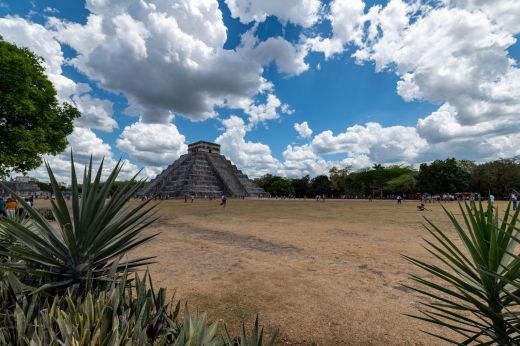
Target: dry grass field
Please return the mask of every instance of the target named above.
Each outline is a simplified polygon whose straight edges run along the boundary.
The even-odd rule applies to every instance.
[[[149,267],[156,284],[176,292],[176,299],[187,300],[191,307],[207,311],[210,318],[221,318],[237,333],[242,320],[252,322],[257,312],[268,331],[272,327],[280,330],[280,344],[293,345],[429,345],[440,344],[438,340],[421,333],[421,329],[440,332],[404,315],[416,311],[418,296],[401,285],[412,284],[407,275],[419,271],[404,260],[401,254],[424,258],[430,258],[422,247],[421,237],[428,235],[421,225],[425,216],[454,235],[450,224],[438,202],[427,206],[431,211],[416,212],[416,201],[405,201],[400,206],[391,201],[329,200],[325,202],[281,200],[229,200],[226,209],[219,208],[219,201],[196,200],[194,204],[181,201],[165,201],[160,203],[159,210],[160,220],[145,233],[161,233],[154,240],[140,248],[139,255],[157,255],[157,263]],[[457,213],[457,202],[443,204]],[[505,204],[498,204],[502,211]]]

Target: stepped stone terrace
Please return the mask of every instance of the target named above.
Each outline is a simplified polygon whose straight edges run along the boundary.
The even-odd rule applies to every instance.
[[[220,145],[215,143],[200,141],[188,145],[188,153],[183,155],[176,161],[169,166],[148,184],[139,194],[145,196],[156,196],[163,199],[193,195],[201,197],[219,197],[223,195],[234,197],[268,197],[267,193],[253,182],[224,156],[220,154]]]

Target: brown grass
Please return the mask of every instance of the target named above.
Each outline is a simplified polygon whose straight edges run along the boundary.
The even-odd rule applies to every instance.
[[[156,284],[176,292],[176,299],[187,300],[192,307],[207,311],[211,319],[223,319],[236,334],[242,321],[252,322],[257,312],[268,331],[271,327],[279,329],[281,336],[281,344],[292,345],[433,345],[441,342],[420,332],[421,329],[435,332],[444,331],[405,316],[416,311],[419,296],[400,285],[412,283],[407,274],[420,272],[399,255],[404,254],[420,258],[429,258],[422,246],[421,237],[428,235],[421,225],[424,215],[442,228],[452,232],[451,226],[438,203],[427,205],[430,211],[416,212],[416,201],[405,201],[399,206],[393,201],[360,201],[356,200],[316,202],[312,200],[304,201],[272,200],[230,200],[226,209],[219,208],[219,201],[196,200],[194,204],[181,201],[163,201],[159,208],[160,220],[147,230],[147,234],[160,232],[159,236],[139,250],[139,255],[156,255],[157,263],[149,267]],[[449,209],[457,211],[457,202],[443,204]]]

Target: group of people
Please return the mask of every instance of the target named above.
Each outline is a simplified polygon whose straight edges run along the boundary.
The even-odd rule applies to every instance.
[[[323,201],[321,202],[325,202],[326,197],[323,193],[323,195],[319,195],[319,194],[315,196],[315,197],[316,202]]]
[[[221,201],[220,205],[224,208],[226,207],[227,203],[227,197],[223,194],[221,197]],[[195,199],[195,195],[193,194],[190,195],[191,203],[193,203]],[[188,201],[188,195],[184,195],[184,202],[187,203]],[[213,198],[210,194],[209,199],[212,200]],[[207,199],[208,197],[207,193],[205,196],[205,199]]]
[[[18,213],[21,213],[23,209],[14,197],[10,197],[4,198],[5,197],[0,197],[0,217],[3,216],[14,216]],[[33,206],[33,199],[34,198],[30,197],[29,198],[25,198],[24,200],[29,206]]]
[[[5,198],[0,197],[0,216],[13,216],[16,214],[17,206],[17,202],[15,198],[10,197],[5,200],[3,199]]]

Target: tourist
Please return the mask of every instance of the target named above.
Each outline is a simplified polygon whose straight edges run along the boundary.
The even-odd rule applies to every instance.
[[[517,204],[518,202],[517,195],[514,193],[511,194],[512,207],[513,211],[516,211],[517,209]]]
[[[400,206],[402,198],[400,195],[397,195],[396,200],[397,198],[397,204],[399,204]]]
[[[0,199],[0,216],[4,216],[8,215],[6,213],[6,202],[1,196]]]
[[[6,209],[7,216],[15,216],[17,207],[17,203],[15,199],[11,197],[7,198]]]
[[[221,203],[220,205],[224,207],[222,208],[225,208],[227,203],[227,199],[225,195],[223,194],[221,198]]]
[[[488,209],[486,209],[485,213],[485,217],[489,216],[488,215],[489,205],[493,211],[495,208],[494,204],[495,200],[495,198],[493,194],[490,194],[488,197]]]
[[[475,196],[475,194],[471,194],[470,197],[470,208],[471,210],[476,209]]]

